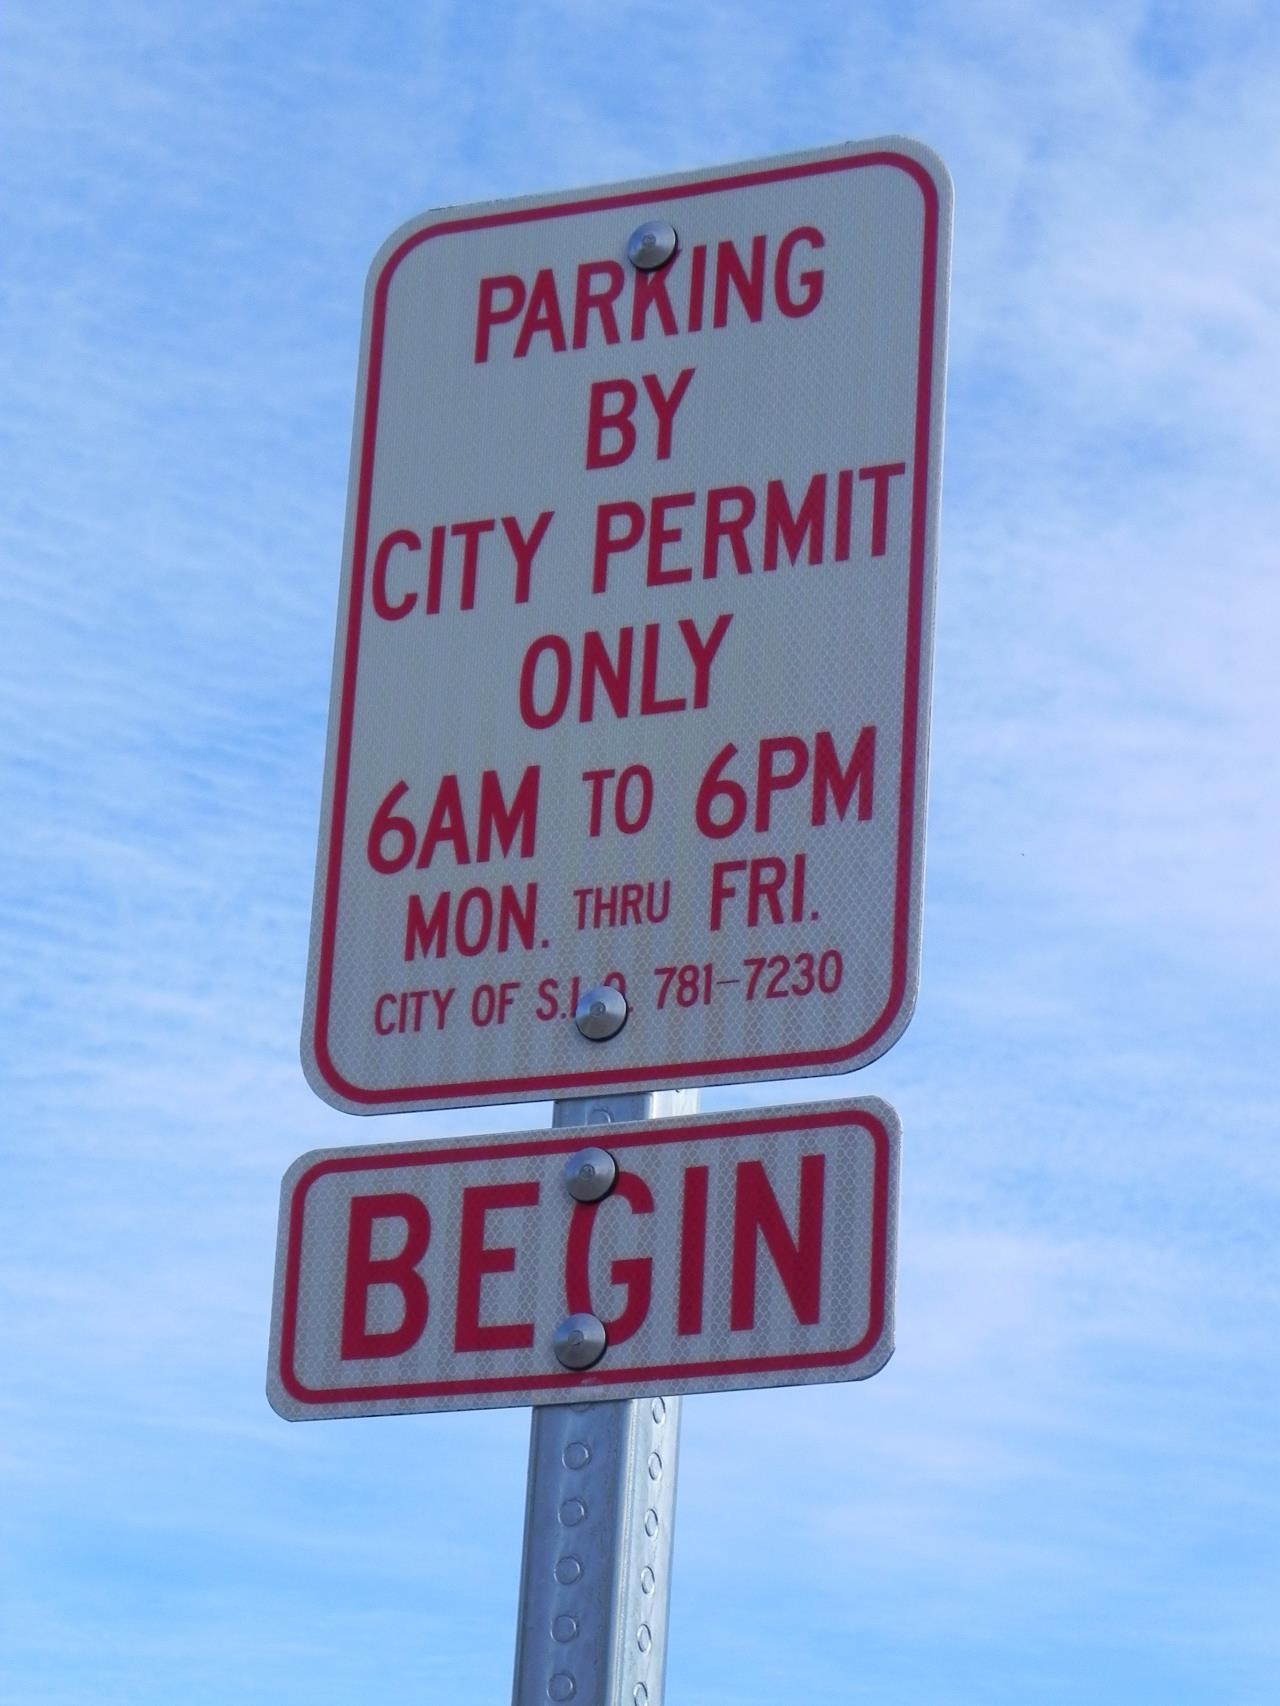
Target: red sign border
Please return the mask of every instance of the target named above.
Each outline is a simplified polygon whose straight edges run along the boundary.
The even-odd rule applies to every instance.
[[[339,1097],[370,1113],[469,1101],[529,1099],[673,1082],[725,1082],[742,1075],[771,1076],[830,1068],[865,1054],[896,1022],[906,997],[911,917],[916,778],[920,733],[920,685],[924,614],[927,506],[940,230],[939,188],[922,162],[888,148],[683,184],[442,221],[412,234],[393,251],[379,272],[373,298],[334,781],[325,866],[324,899],[313,1031],[314,1061],[323,1080]],[[924,212],[902,745],[890,987],[886,1005],[874,1024],[847,1045],[777,1054],[508,1078],[372,1089],[350,1082],[337,1067],[329,1047],[337,924],[370,522],[372,484],[388,296],[393,275],[404,258],[428,240],[459,233],[658,202],[873,166],[902,170],[919,186]]]
[[[718,1376],[853,1366],[877,1347],[884,1330],[888,1306],[891,1148],[889,1128],[879,1116],[864,1107],[768,1117],[733,1116],[690,1124],[675,1119],[608,1131],[610,1150],[652,1147],[678,1142],[714,1141],[796,1131],[829,1131],[854,1126],[863,1128],[872,1140],[874,1160],[871,1267],[868,1331],[852,1346],[842,1351],[588,1371],[573,1373],[317,1389],[307,1387],[296,1374],[298,1307],[306,1195],[315,1181],[332,1174],[575,1152],[583,1144],[583,1128],[564,1128],[560,1136],[458,1147],[433,1142],[419,1150],[371,1151],[320,1160],[299,1177],[290,1196],[278,1366],[280,1385],[296,1403],[320,1406],[387,1403],[427,1397],[458,1397],[497,1393],[545,1393],[562,1402],[573,1401],[567,1394],[640,1381],[675,1381]]]

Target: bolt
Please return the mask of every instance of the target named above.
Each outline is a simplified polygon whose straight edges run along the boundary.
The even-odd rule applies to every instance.
[[[553,1348],[557,1358],[564,1367],[577,1371],[589,1369],[603,1356],[608,1343],[604,1327],[597,1317],[588,1313],[577,1313],[567,1317],[556,1330],[553,1341]]]
[[[677,252],[678,240],[676,231],[670,223],[663,221],[648,221],[637,228],[628,240],[627,249],[628,258],[637,269],[648,271],[656,270],[669,262]]]
[[[609,1193],[615,1182],[617,1174],[616,1162],[608,1151],[597,1147],[590,1147],[574,1153],[565,1163],[564,1178],[569,1195],[579,1202],[588,1203],[599,1201]]]
[[[608,1040],[620,1032],[627,1020],[628,1006],[625,997],[611,985],[602,985],[586,991],[580,998],[575,1010],[574,1021],[579,1033],[589,1041],[598,1042]]]

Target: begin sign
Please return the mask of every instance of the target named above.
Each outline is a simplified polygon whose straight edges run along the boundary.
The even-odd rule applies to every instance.
[[[891,1355],[900,1128],[888,1104],[867,1099],[737,1114],[565,1128],[551,1135],[516,1133],[467,1144],[439,1142],[339,1149],[305,1155],[289,1171],[283,1185],[268,1390],[274,1408],[293,1420],[646,1396],[857,1379],[876,1373]],[[575,1196],[575,1155],[596,1163],[598,1192]],[[598,1336],[593,1346],[569,1343],[584,1327]]]
[[[917,986],[950,195],[946,171],[926,148],[894,139],[617,187],[432,214],[394,234],[375,261],[368,284],[304,1033],[304,1066],[320,1096],[356,1113],[848,1071],[885,1051],[908,1023]],[[572,1022],[580,993],[609,983],[626,995],[627,1024],[605,1043],[584,1038]]]

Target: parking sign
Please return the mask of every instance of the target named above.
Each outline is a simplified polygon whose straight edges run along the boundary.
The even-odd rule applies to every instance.
[[[909,1022],[918,976],[934,565],[937,535],[950,188],[935,155],[894,138],[639,183],[434,213],[396,232],[373,263],[366,303],[303,1045],[308,1080],[327,1101],[356,1113],[845,1072],[885,1051]],[[625,997],[625,1025],[593,1038],[573,1022],[583,991],[610,987]]]

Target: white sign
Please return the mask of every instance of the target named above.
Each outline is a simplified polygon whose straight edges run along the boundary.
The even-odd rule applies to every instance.
[[[303,1047],[310,1083],[335,1106],[368,1112],[848,1071],[887,1050],[909,1021],[917,984],[950,207],[947,173],[927,149],[895,138],[643,183],[431,214],[396,232],[373,263],[367,293]],[[584,1039],[571,1019],[579,993],[607,982],[626,992],[627,1025],[606,1043]],[[678,245],[666,264],[644,271],[627,247],[647,222]]]
[[[878,1371],[891,1355],[900,1128],[891,1107],[868,1099],[713,1116],[504,1135],[466,1144],[439,1142],[339,1149],[306,1154],[286,1174],[282,1194],[268,1393],[275,1410],[291,1420],[631,1397],[860,1379]],[[603,1146],[618,1169],[612,1188],[600,1201],[576,1201],[565,1184],[568,1158],[590,1146]],[[570,1316],[603,1325],[604,1349],[587,1368],[568,1369],[556,1353],[557,1332]]]

